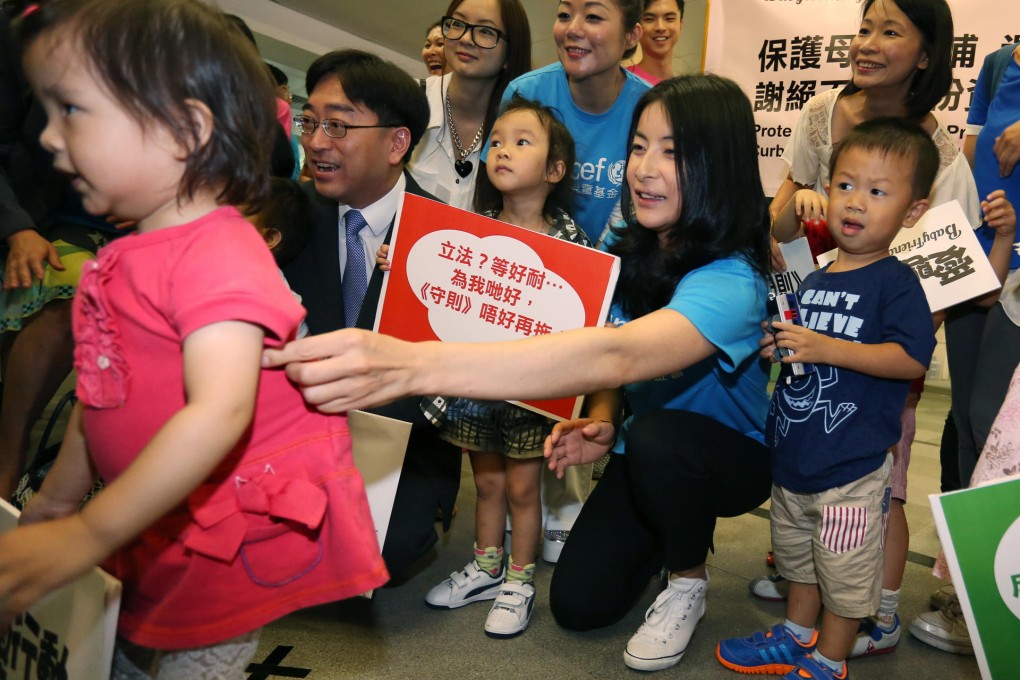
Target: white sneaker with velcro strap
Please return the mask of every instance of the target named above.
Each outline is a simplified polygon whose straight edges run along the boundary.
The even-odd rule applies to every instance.
[[[425,597],[426,604],[430,607],[440,609],[454,609],[475,602],[496,599],[504,580],[505,574],[505,568],[501,568],[500,572],[494,576],[479,567],[475,561],[471,560],[460,572],[451,573],[450,577],[428,591]]]
[[[534,604],[535,588],[533,583],[518,581],[507,581],[499,588],[499,593],[488,615],[484,628],[486,635],[496,638],[510,638],[520,634],[528,627]]]

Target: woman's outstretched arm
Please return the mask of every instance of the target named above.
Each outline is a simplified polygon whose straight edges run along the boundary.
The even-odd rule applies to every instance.
[[[378,405],[411,395],[437,394],[485,399],[540,399],[592,393],[598,390],[667,375],[686,368],[715,353],[716,349],[683,314],[664,308],[616,328],[585,328],[515,341],[492,343],[410,343],[365,331],[347,329],[295,341],[278,350],[267,350],[263,356],[263,366],[287,366],[287,375],[300,386],[307,401],[328,413]]]

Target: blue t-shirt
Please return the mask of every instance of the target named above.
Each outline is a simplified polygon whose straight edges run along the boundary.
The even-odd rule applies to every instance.
[[[788,381],[781,375],[769,406],[766,442],[772,449],[773,483],[798,493],[816,493],[850,483],[876,470],[884,462],[887,450],[900,439],[900,420],[910,381],[881,378],[846,369],[816,363],[814,373]],[[828,266],[807,276],[797,291],[804,326],[828,336],[865,344],[898,343],[910,357],[927,367],[936,344],[931,313],[918,279],[910,267],[890,256],[854,271],[828,273]]]
[[[600,114],[588,113],[577,107],[572,99],[566,74],[559,62],[514,78],[505,90],[501,104],[505,105],[515,93],[548,106],[555,111],[574,138],[576,158],[573,174],[575,199],[570,213],[593,243],[598,243],[620,199],[629,144],[628,134],[633,112],[637,102],[650,86],[635,75],[620,68],[626,77],[622,90],[610,110]],[[490,145],[487,139],[485,149]]]
[[[976,140],[974,167],[974,176],[979,196],[983,199],[994,190],[1003,189],[1007,197],[1015,206],[1020,205],[1020,163],[1007,178],[1000,177],[998,161],[993,150],[995,140],[1009,126],[1020,119],[1020,67],[1010,55],[1007,67],[993,100],[989,102],[988,91],[992,84],[987,81],[992,77],[990,64],[995,53],[986,59],[974,88],[972,101],[967,120],[968,125],[984,125]],[[976,233],[986,253],[990,251],[995,231],[984,224]],[[1010,264],[1011,271],[1020,267],[1020,255],[1014,247]],[[1010,52],[1016,46],[1008,46]]]
[[[682,278],[665,308],[678,312],[688,319],[717,350],[715,354],[677,373],[652,380],[624,385],[624,391],[633,415],[624,422],[614,450],[622,454],[627,430],[633,416],[661,408],[689,411],[705,415],[760,442],[764,441],[763,434],[768,403],[767,386],[769,375],[768,366],[759,356],[760,325],[766,314],[767,284],[743,257],[734,256],[716,261],[692,271]],[[618,326],[629,321],[615,301],[610,310],[610,321]]]

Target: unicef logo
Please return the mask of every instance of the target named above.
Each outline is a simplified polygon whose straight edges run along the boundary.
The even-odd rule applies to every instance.
[[[616,185],[622,184],[624,176],[626,163],[622,159],[609,165],[607,172],[609,180]]]

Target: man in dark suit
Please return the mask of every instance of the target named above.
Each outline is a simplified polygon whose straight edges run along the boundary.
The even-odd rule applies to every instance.
[[[306,246],[284,269],[290,286],[303,297],[310,333],[317,334],[348,327],[373,328],[384,274],[375,266],[375,254],[381,244],[390,242],[396,214],[406,192],[436,200],[420,188],[403,168],[426,128],[430,109],[420,84],[396,66],[371,54],[352,49],[329,53],[316,60],[307,71],[306,84],[309,97],[297,122],[306,156],[305,163],[314,180],[304,185],[311,198],[312,231]],[[447,528],[459,485],[461,459],[459,449],[441,441],[418,407],[419,399],[407,399],[372,411],[411,422],[413,427],[382,555],[393,577],[398,578],[438,540],[433,522],[438,508]]]

